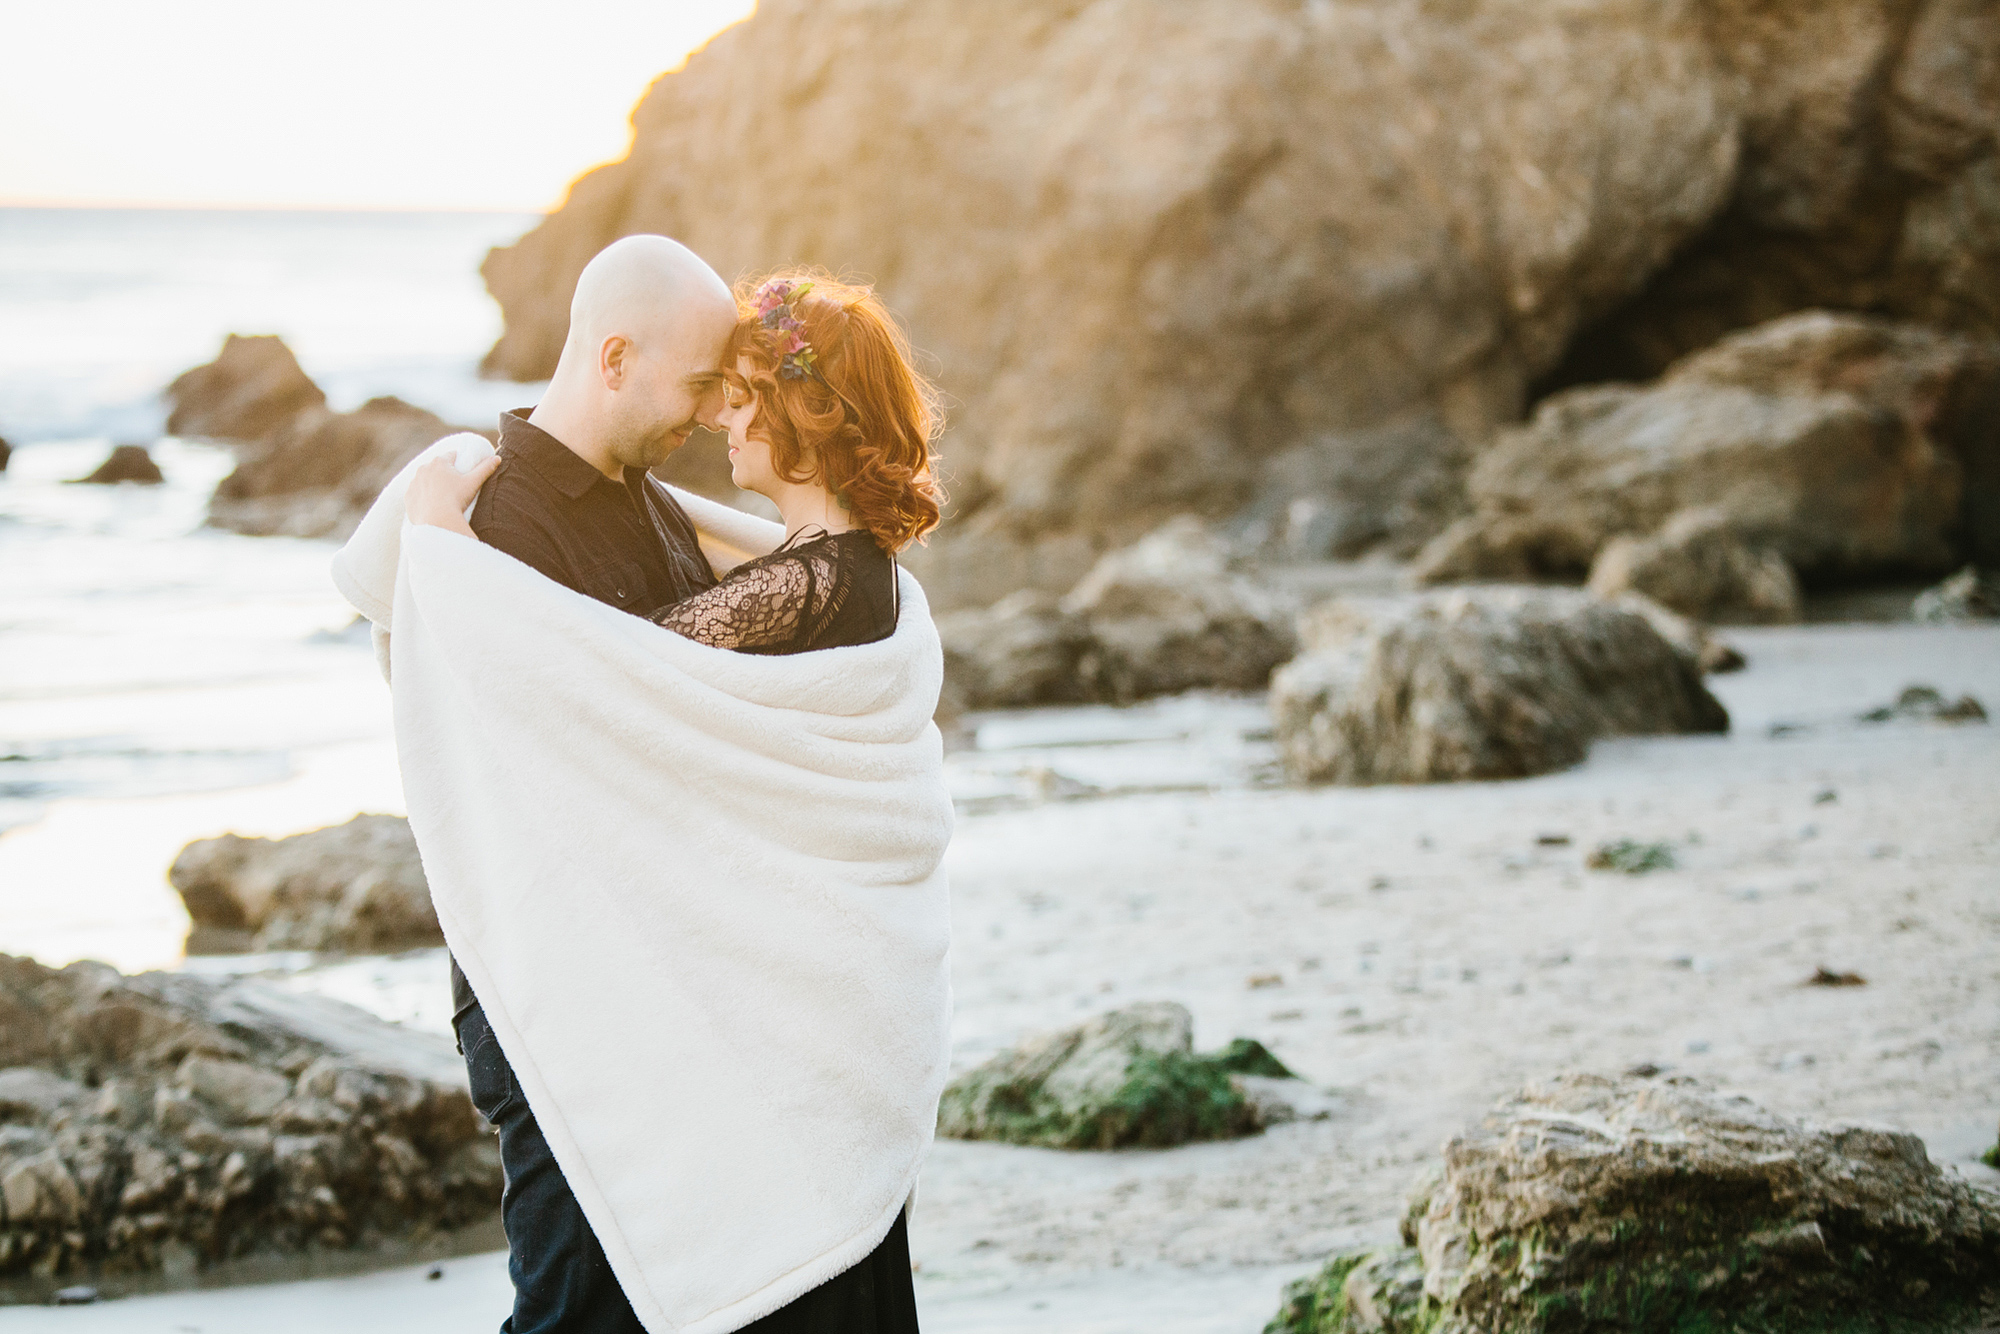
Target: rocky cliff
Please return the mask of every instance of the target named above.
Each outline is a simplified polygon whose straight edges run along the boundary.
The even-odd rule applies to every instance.
[[[942,0],[765,0],[758,13],[657,82],[636,111],[630,156],[579,179],[564,206],[483,268],[508,320],[488,370],[522,378],[547,375],[561,346],[574,276],[600,246],[634,231],[681,237],[729,277],[787,261],[816,262],[876,279],[957,402],[945,453],[958,511],[925,570],[953,602],[984,601],[1023,584],[1067,588],[1105,545],[1127,541],[1172,512],[1265,516],[1413,550],[1453,517],[1450,487],[1435,484],[1545,388],[1646,373],[1732,329],[1808,306],[1875,310],[1990,334],[2000,327],[2000,30],[1992,0],[1833,0],[1804,8],[1776,0],[1196,0],[1166,8],[1134,0],[1042,0],[972,8]],[[1419,476],[1421,497],[1381,481]]]

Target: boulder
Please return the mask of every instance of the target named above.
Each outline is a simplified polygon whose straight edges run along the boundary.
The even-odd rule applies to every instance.
[[[376,1251],[396,1260],[490,1243],[502,1185],[497,1145],[470,1104],[461,1063],[446,1040],[402,1029],[337,1001],[284,991],[252,979],[220,980],[160,972],[127,977],[102,964],[78,963],[59,971],[0,955],[0,1301],[45,1300],[62,1284],[84,1277],[108,1289],[134,1290],[172,1280],[191,1285],[238,1264],[347,1251]]]
[[[728,275],[787,258],[873,274],[958,403],[947,449],[958,513],[917,561],[939,605],[984,605],[1023,585],[1067,588],[1095,556],[1183,510],[1220,518],[1278,489],[1271,515],[1308,498],[1297,529],[1307,547],[1408,546],[1450,511],[1451,467],[1397,474],[1380,431],[1427,419],[1461,452],[1517,417],[1539,384],[1590,351],[1614,329],[1675,356],[1756,321],[1822,303],[2000,333],[1993,40],[1983,0],[1831,0],[1797,16],[1762,5],[1639,3],[1201,0],[1174,5],[1169,22],[1143,0],[1047,0],[972,8],[947,0],[770,0],[653,85],[635,112],[629,156],[576,180],[561,208],[482,267],[507,323],[486,367],[522,379],[546,377],[560,351],[576,274],[611,239],[648,230],[682,238]]]
[[[1262,689],[1273,668],[1293,654],[1292,607],[1251,580],[1238,567],[1226,542],[1195,519],[1184,515],[1129,547],[1106,555],[1059,603],[1060,611],[1083,622],[1091,640],[1077,666],[1090,697],[1119,703],[1201,687],[1240,690]]]
[[[1133,545],[1105,555],[1069,593],[1059,599],[1034,589],[1022,590],[985,609],[947,613],[938,619],[949,682],[962,708],[982,708],[1073,702],[1126,702],[1198,688],[1259,690],[1295,647],[1289,603],[1257,584],[1235,558],[1228,543],[1198,520],[1183,515]]]
[[[363,814],[341,825],[274,840],[229,834],[188,844],[168,869],[169,882],[180,895],[192,921],[187,947],[190,954],[292,949],[349,952],[388,951],[438,945],[443,941],[413,836],[404,817]]]
[[[5,472],[11,457],[12,447],[4,437],[0,437],[0,474]]]
[[[1781,554],[1771,547],[1750,545],[1736,534],[1727,515],[1715,510],[1685,510],[1650,537],[1614,536],[1594,558],[1586,587],[1599,597],[1613,599],[1627,592],[1637,592],[1680,614],[1708,621],[1751,623],[1792,623],[1802,619],[1803,601],[1797,576]]]
[[[247,534],[337,538],[349,535],[380,490],[406,462],[437,440],[460,429],[431,413],[392,396],[373,399],[351,413],[336,413],[323,407],[309,409],[256,445],[243,449],[238,467],[219,484],[209,505],[210,524]]]
[[[1659,633],[1644,614],[1569,589],[1487,587],[1391,598],[1342,598],[1320,605],[1299,618],[1305,652],[1273,674],[1270,699],[1283,766],[1293,782],[1358,784],[1457,781],[1528,776],[1579,763],[1593,741],[1603,736],[1726,731],[1728,714],[1702,684],[1698,664]]]
[[[290,349],[275,335],[247,336],[228,334],[216,360],[182,373],[164,391],[170,407],[166,430],[169,435],[242,443],[261,441],[287,427],[301,412],[325,406],[325,395],[302,370]]]
[[[948,612],[938,616],[937,625],[943,647],[947,686],[960,710],[1089,701],[1091,694],[1077,667],[1092,641],[1081,619],[1063,611],[1055,594],[1024,588],[989,607]]]
[[[72,480],[81,484],[112,484],[129,482],[144,485],[156,485],[164,482],[164,476],[145,446],[134,444],[116,445],[100,466],[87,476]]]
[[[1259,1105],[1276,1107],[1273,1120],[1296,1116],[1281,1093],[1259,1088],[1253,1097],[1244,1080],[1299,1082],[1259,1043],[1241,1038],[1219,1053],[1195,1055],[1191,1044],[1192,1018],[1184,1007],[1170,1002],[1148,1002],[1109,1012],[1076,1027],[1033,1037],[952,1080],[941,1098],[938,1133],[946,1137],[1076,1149],[1107,1149],[1131,1146],[1157,1147],[1252,1134],[1263,1128]]]
[[[1571,390],[1544,400],[1527,426],[1504,433],[1473,467],[1467,484],[1474,511],[1427,544],[1417,563],[1424,581],[1581,576],[1616,537],[1655,538],[1648,547],[1613,554],[1604,578],[1649,562],[1655,586],[1701,593],[1712,577],[1687,567],[1712,568],[1717,591],[1779,579],[1773,554],[1806,578],[1838,580],[1947,568],[1962,550],[2000,544],[2000,418],[1991,409],[2000,388],[2000,346],[1869,317],[1807,312],[1744,332],[1676,364],[1653,386],[1608,385]],[[1710,548],[1708,556],[1681,555],[1692,541]],[[1728,536],[1747,550],[1725,558]]]
[[[227,441],[235,446],[239,466],[216,487],[207,516],[210,525],[253,535],[343,538],[349,535],[379,491],[409,459],[440,438],[460,430],[431,413],[392,396],[379,397],[346,414],[333,411],[280,338],[229,335],[216,361],[183,373],[165,392],[173,405],[168,432]]]
[[[1918,596],[1912,606],[1911,616],[1917,621],[1937,624],[2000,619],[2000,578],[1969,565]]]
[[[1442,1172],[1418,1190],[1403,1221],[1403,1247],[1342,1253],[1319,1275],[1293,1284],[1267,1334],[1514,1331],[1531,1334],[1600,1329],[1656,1334],[1696,1329],[1969,1329],[1978,1326],[1981,1290],[2000,1280],[2000,1205],[1932,1164],[1917,1135],[1877,1127],[1805,1125],[1687,1079],[1608,1078],[1572,1074],[1529,1087],[1445,1147]]]

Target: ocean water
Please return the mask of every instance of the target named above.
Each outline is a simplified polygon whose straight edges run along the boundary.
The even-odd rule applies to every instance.
[[[477,361],[501,330],[499,314],[476,272],[487,248],[511,241],[535,222],[533,215],[0,208],[0,435],[15,443],[87,438],[143,441],[157,434],[164,415],[158,392],[180,371],[210,359],[229,332],[281,334],[339,409],[392,392],[455,420],[482,420],[517,401],[520,391],[477,379]]]

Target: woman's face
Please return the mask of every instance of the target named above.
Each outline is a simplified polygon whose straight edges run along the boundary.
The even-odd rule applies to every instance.
[[[718,423],[727,431],[732,480],[739,488],[769,496],[779,480],[773,468],[770,443],[760,430],[753,437],[752,428],[759,410],[759,399],[749,383],[754,368],[748,357],[739,357],[734,368],[735,373],[727,378],[724,394],[724,404],[718,415]]]

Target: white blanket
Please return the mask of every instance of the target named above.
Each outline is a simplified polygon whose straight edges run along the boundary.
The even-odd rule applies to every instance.
[[[900,623],[887,641],[789,656],[753,656],[704,646],[566,589],[498,551],[459,535],[401,520],[409,468],[387,487],[335,564],[336,584],[388,636],[396,735],[410,817],[446,940],[472,985],[562,1169],[640,1320],[651,1333],[724,1334],[771,1312],[868,1256],[909,1199],[932,1134],[948,1061],[948,894],[940,863],[953,823],[933,714],[942,675],[940,648],[920,586],[902,572]],[[735,545],[770,545],[776,526],[682,494],[698,524]],[[459,450],[462,469],[490,446],[460,435],[425,453]]]

